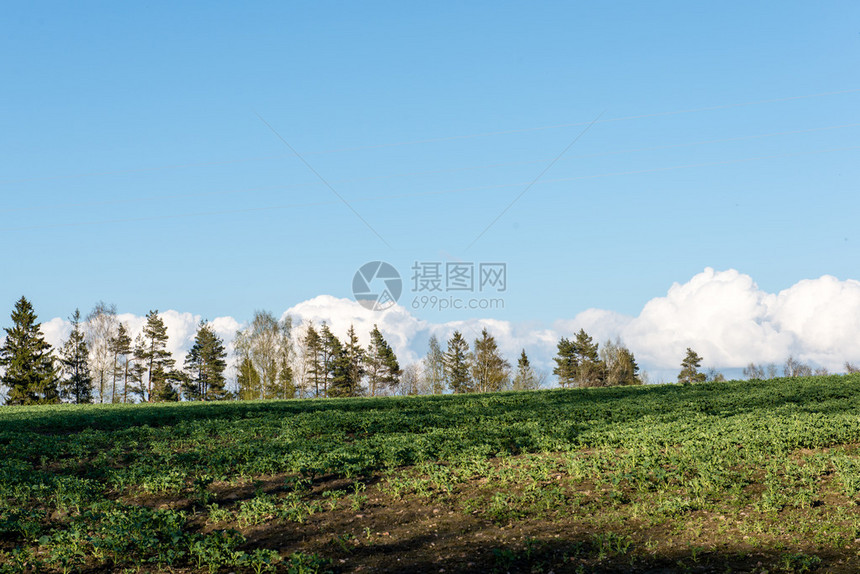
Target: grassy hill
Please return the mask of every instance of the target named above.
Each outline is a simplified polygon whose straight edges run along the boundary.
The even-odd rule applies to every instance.
[[[446,396],[184,404],[0,407],[0,572],[361,572],[466,572],[747,572],[860,571],[860,375],[762,381]]]

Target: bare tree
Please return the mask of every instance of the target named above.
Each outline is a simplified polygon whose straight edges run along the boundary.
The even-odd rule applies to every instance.
[[[293,347],[291,337],[292,322],[289,316],[280,322],[269,311],[256,311],[250,325],[245,329],[237,332],[235,343],[236,351],[241,360],[250,360],[254,370],[259,377],[259,389],[246,389],[245,396],[252,396],[256,398],[292,398],[295,394],[292,378]]]
[[[619,337],[614,342],[608,339],[598,351],[598,356],[605,366],[605,382],[607,386],[624,385],[637,385],[642,383],[638,376],[639,368],[635,361],[633,353],[623,345]]]
[[[400,370],[399,383],[396,388],[396,393],[402,395],[414,395],[427,394],[428,389],[426,387],[419,363],[410,363]]]
[[[723,382],[726,380],[724,375],[713,367],[709,367],[706,372],[706,382]]]
[[[89,351],[90,371],[95,385],[98,391],[98,402],[103,403],[112,401],[114,397],[108,397],[107,385],[109,377],[113,374],[114,364],[113,342],[118,328],[116,306],[99,301],[87,317],[85,327],[87,344]]]
[[[777,378],[777,368],[776,364],[772,363],[770,363],[767,367],[767,379],[772,379]]]
[[[436,336],[432,335],[428,343],[428,350],[427,354],[422,361],[423,386],[428,388],[427,394],[442,394],[447,386],[445,374],[445,367],[444,354]]]
[[[765,380],[765,372],[763,367],[751,362],[743,370],[743,374],[747,379],[752,380]]]
[[[783,368],[784,376],[793,378],[798,377],[812,376],[812,370],[808,365],[797,360],[791,355],[790,355],[786,361]]]

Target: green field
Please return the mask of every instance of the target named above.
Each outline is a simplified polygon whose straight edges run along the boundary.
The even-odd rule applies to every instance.
[[[136,405],[0,407],[0,572],[557,572],[860,572],[860,375],[743,382],[419,397]]]

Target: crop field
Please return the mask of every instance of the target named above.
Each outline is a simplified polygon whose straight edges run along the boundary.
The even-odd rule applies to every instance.
[[[137,405],[2,407],[0,415],[0,572],[448,572],[860,572],[860,375],[741,382],[445,396]]]

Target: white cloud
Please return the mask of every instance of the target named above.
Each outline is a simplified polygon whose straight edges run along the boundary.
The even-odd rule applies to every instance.
[[[430,336],[436,334],[443,346],[454,330],[460,330],[470,342],[485,328],[494,335],[502,352],[513,364],[524,347],[537,367],[551,372],[558,337],[571,337],[582,327],[599,343],[619,337],[631,348],[642,368],[663,373],[676,371],[688,345],[705,358],[705,364],[723,369],[740,368],[751,362],[781,364],[791,353],[799,360],[839,371],[845,361],[860,361],[860,282],[827,276],[802,281],[776,294],[762,291],[750,276],[734,270],[718,271],[708,268],[685,283],[674,283],[665,295],[650,300],[636,317],[601,309],[586,309],[571,319],[559,319],[550,328],[533,322],[514,323],[490,318],[435,323],[415,316],[399,304],[381,313],[368,310],[352,300],[321,295],[288,308],[281,316],[291,316],[296,327],[309,320],[318,325],[325,321],[339,338],[344,336],[350,325],[354,325],[362,345],[368,344],[371,327],[376,323],[404,365],[422,359]],[[201,317],[170,309],[160,314],[167,326],[170,339],[168,347],[179,365],[192,343]],[[50,344],[59,347],[70,331],[69,322],[57,317],[41,325]],[[231,351],[234,334],[244,324],[228,315],[210,322]],[[134,338],[142,330],[146,317],[121,313],[118,318],[128,326]]]
[[[802,281],[774,295],[761,290],[750,276],[734,270],[720,271],[707,268],[685,284],[672,284],[666,296],[651,299],[636,318],[612,314],[601,317],[604,326],[614,324],[615,333],[630,346],[641,362],[653,368],[664,369],[677,367],[687,346],[691,347],[704,357],[707,364],[723,368],[740,368],[751,362],[782,362],[792,353],[796,358],[835,370],[840,369],[845,360],[856,360],[860,355],[860,282],[853,280],[841,281],[831,276]]]

